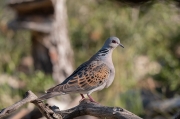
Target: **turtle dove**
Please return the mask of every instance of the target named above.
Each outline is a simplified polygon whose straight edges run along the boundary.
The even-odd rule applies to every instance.
[[[82,95],[82,100],[85,98],[83,94],[87,94],[88,98],[89,96],[90,101],[95,102],[91,96],[89,95],[93,92],[96,91],[101,90],[110,86],[112,83],[114,79],[115,75],[115,71],[114,66],[112,60],[112,53],[114,49],[118,46],[124,47],[120,42],[120,40],[116,37],[109,37],[105,42],[102,48],[94,55],[87,61],[81,65],[67,78],[60,84],[57,85],[47,90],[45,94],[38,99],[44,100],[55,96],[56,96],[64,94],[76,93],[80,93],[81,97]]]

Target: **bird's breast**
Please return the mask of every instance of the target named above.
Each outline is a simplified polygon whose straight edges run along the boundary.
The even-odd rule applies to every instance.
[[[115,75],[115,70],[113,66],[110,70],[110,75],[106,83],[106,86],[104,87],[108,88],[112,83],[114,79]]]

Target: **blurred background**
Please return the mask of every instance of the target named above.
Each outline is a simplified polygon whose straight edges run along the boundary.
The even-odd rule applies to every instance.
[[[107,0],[90,0],[86,1],[80,0],[51,0],[1,0],[0,3],[0,109],[7,107],[22,99],[26,91],[31,90],[38,96],[42,95],[45,90],[63,81],[68,76],[82,63],[89,59],[92,55],[100,49],[106,39],[111,36],[117,36],[125,47],[124,49],[120,48],[115,49],[113,56],[113,61],[115,66],[116,72],[115,80],[109,88],[92,94],[95,100],[106,106],[118,106],[126,109],[146,119],[172,119],[180,110],[180,57],[180,2],[173,0]],[[33,104],[28,104],[4,119],[33,119],[40,118],[41,115]],[[80,99],[79,94],[60,96],[46,101],[53,105],[57,105],[62,109],[66,109],[78,104]],[[82,117],[85,119],[91,117]]]

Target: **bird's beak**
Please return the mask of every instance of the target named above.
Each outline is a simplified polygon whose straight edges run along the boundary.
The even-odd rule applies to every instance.
[[[119,46],[121,46],[123,48],[125,47],[120,43]]]

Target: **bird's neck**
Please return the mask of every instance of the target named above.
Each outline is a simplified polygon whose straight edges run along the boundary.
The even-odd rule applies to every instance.
[[[107,57],[111,56],[109,57],[111,57],[113,49],[114,48],[101,48],[97,53],[98,56]]]
[[[112,64],[113,67],[112,58],[112,54],[113,48],[101,48],[97,53],[90,58],[90,60],[102,60],[108,62],[110,63],[108,64]]]

